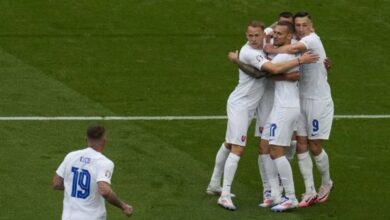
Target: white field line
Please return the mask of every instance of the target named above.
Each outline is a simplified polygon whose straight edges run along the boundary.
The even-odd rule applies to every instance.
[[[219,115],[213,116],[0,116],[0,121],[94,121],[98,120],[107,121],[147,121],[151,120],[160,121],[183,120],[218,120],[227,119],[227,116]],[[390,115],[335,115],[333,119],[390,119]]]

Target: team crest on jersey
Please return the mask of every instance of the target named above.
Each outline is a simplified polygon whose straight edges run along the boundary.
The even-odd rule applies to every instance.
[[[241,136],[241,141],[244,142],[245,142],[247,137],[244,135]]]
[[[256,57],[257,61],[261,62],[264,58],[262,55],[257,55]]]
[[[108,178],[111,178],[112,173],[110,173],[112,172],[108,170],[105,172],[105,176]]]

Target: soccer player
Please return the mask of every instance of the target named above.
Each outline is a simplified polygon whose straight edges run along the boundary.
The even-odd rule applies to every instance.
[[[294,15],[294,21],[296,33],[300,40],[296,43],[277,48],[274,48],[270,45],[266,45],[265,50],[270,53],[301,53],[307,51],[311,51],[320,55],[320,59],[317,63],[304,65],[302,67],[302,75],[299,83],[301,107],[301,115],[298,121],[298,137],[297,154],[299,167],[305,183],[305,192],[298,207],[307,207],[314,203],[322,203],[327,200],[333,186],[333,182],[330,177],[329,162],[328,156],[323,147],[323,141],[328,140],[330,133],[333,119],[334,109],[330,87],[327,81],[327,71],[323,64],[323,62],[326,57],[325,51],[322,43],[318,35],[314,31],[313,25],[310,14],[306,12],[299,12]],[[315,190],[313,176],[313,165],[308,151],[308,147],[315,161],[322,178],[318,194]]]
[[[231,200],[231,186],[237,169],[238,163],[246,145],[247,130],[256,110],[258,103],[262,96],[264,91],[264,81],[263,77],[268,74],[264,72],[255,78],[249,76],[243,73],[241,69],[239,71],[239,83],[229,97],[227,104],[227,108],[228,122],[225,141],[221,146],[216,156],[215,164],[212,176],[206,192],[209,194],[222,194],[218,200],[218,204],[227,209],[235,211],[236,207]],[[302,56],[301,62],[299,58],[276,64],[271,63],[266,59],[262,50],[264,34],[264,27],[262,23],[257,21],[251,21],[247,27],[246,35],[248,42],[241,48],[241,52],[239,56],[239,60],[245,63],[260,69],[266,64],[265,70],[273,74],[283,73],[292,68],[298,66],[300,62],[311,63],[319,58],[315,55],[307,53]],[[222,190],[220,184],[223,172],[223,183]]]
[[[272,160],[270,156],[270,149],[269,145],[268,140],[262,139],[261,138],[263,130],[269,115],[272,109],[274,100],[274,80],[269,78],[267,81],[266,89],[257,109],[256,120],[255,133],[255,137],[259,137],[259,145],[258,166],[263,188],[263,200],[258,206],[265,208],[271,206],[273,203],[271,196],[271,188],[266,172],[267,168],[275,169]],[[273,30],[278,22],[287,21],[293,24],[293,13],[285,11],[280,13],[278,17],[278,21],[273,24],[265,30],[267,37],[267,43],[274,43],[270,40],[273,36]],[[296,141],[294,136],[291,142],[291,147],[285,149],[286,157],[290,160],[294,157],[296,146]],[[271,60],[275,57],[275,54],[270,54],[266,53],[268,59]],[[290,79],[284,79],[287,80],[292,80]]]
[[[65,158],[58,168],[53,178],[52,185],[55,190],[64,190],[64,194],[62,220],[101,220],[106,219],[106,210],[104,200],[121,209],[126,216],[131,217],[133,210],[132,206],[128,205],[119,198],[111,188],[111,179],[114,167],[114,163],[102,154],[106,143],[106,136],[104,127],[97,125],[88,127],[86,136],[87,148],[68,153]]]
[[[298,202],[295,196],[295,192],[291,166],[284,154],[284,148],[290,147],[291,137],[294,131],[295,125],[300,113],[299,98],[299,91],[297,85],[297,81],[275,81],[275,86],[274,103],[265,128],[265,134],[270,145],[270,154],[276,168],[271,171],[273,172],[267,172],[268,179],[271,186],[271,193],[273,196],[273,202],[279,204],[271,208],[274,211],[284,211],[298,206]],[[277,46],[290,45],[294,34],[294,28],[293,24],[287,21],[280,21],[276,26],[274,30],[274,45]],[[274,57],[272,62],[275,63],[296,59],[296,55],[281,53]],[[282,201],[279,191],[279,179],[278,175],[279,173],[286,196]]]
[[[259,148],[258,163],[260,175],[262,181],[263,189],[263,201],[258,205],[261,207],[270,207],[273,203],[271,196],[271,188],[266,173],[266,169],[270,167],[274,167],[273,162],[270,156],[270,148],[267,140],[261,138],[264,126],[272,109],[274,100],[274,83],[275,77],[268,77],[266,81],[266,86],[263,97],[262,97],[257,108],[256,121],[255,137],[259,137]],[[287,21],[293,24],[293,14],[290,12],[281,12],[278,17],[278,21],[271,25],[271,27],[266,28],[265,32],[267,35],[267,41],[272,43],[271,38],[273,34],[273,29],[279,21]],[[296,145],[296,141],[294,137],[291,143],[291,147],[285,149],[286,156],[290,161],[293,157],[295,152]],[[284,74],[284,79],[279,76],[279,80],[297,80],[291,77],[295,76],[291,74]],[[271,60],[277,54],[267,54],[267,59]],[[251,74],[250,72],[246,74]],[[295,40],[291,41],[294,42]]]

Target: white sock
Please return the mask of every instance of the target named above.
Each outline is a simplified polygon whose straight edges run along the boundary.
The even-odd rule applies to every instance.
[[[231,186],[237,169],[240,158],[238,155],[231,153],[230,153],[226,161],[224,171],[223,185],[222,192],[221,196],[225,196],[229,195],[230,197],[231,190]]]
[[[210,185],[213,186],[220,186],[221,182],[222,175],[226,160],[230,152],[230,150],[225,147],[224,143],[223,142],[218,152],[217,153],[215,161],[215,164],[212,176],[210,181]]]
[[[316,193],[313,176],[313,165],[311,157],[310,158],[309,152],[304,152],[306,153],[297,154],[299,168],[302,176],[304,180],[305,187],[306,193],[312,193],[312,192]]]
[[[263,192],[267,191],[271,191],[271,187],[269,183],[266,171],[266,163],[273,163],[271,158],[269,154],[259,154],[258,158],[258,162],[259,170],[262,182],[263,188]]]
[[[279,185],[279,177],[277,168],[274,161],[273,161],[269,155],[267,156],[269,157],[265,157],[264,164],[265,165],[265,169],[268,180],[271,190],[271,196],[273,199],[280,198],[281,196]]]
[[[291,166],[285,155],[274,160],[275,163],[281,179],[287,197],[291,199],[295,199],[296,198],[292,172]]]
[[[325,185],[330,183],[331,182],[330,177],[329,165],[329,161],[328,156],[324,149],[322,149],[322,151],[319,155],[314,157],[317,167],[322,177],[322,185]]]
[[[296,148],[297,142],[296,140],[292,140],[290,144],[290,146],[285,148],[285,154],[286,158],[290,161],[294,158],[296,152]]]

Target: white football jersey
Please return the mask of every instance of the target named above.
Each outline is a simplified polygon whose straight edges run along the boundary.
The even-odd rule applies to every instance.
[[[297,81],[290,81],[284,80],[282,81],[275,81],[274,107],[275,106],[282,107],[298,107],[300,106],[299,101],[299,92],[298,85]],[[297,58],[297,56],[293,54],[289,54],[283,53],[284,54],[279,54],[274,57],[272,61],[272,63],[278,63],[295,59]],[[299,69],[297,66],[289,71],[290,72],[298,71]]]
[[[103,181],[110,184],[114,166],[113,162],[99,152],[96,151],[92,148],[88,147],[88,148],[72,152],[67,155],[64,160],[55,172],[64,179],[64,184],[65,188],[64,193],[63,207],[62,220],[106,220],[106,211],[104,198],[99,194],[98,189],[97,182]]]
[[[301,70],[302,74],[299,83],[300,94],[302,98],[322,100],[331,99],[331,94],[330,87],[327,80],[327,71],[323,63],[326,55],[324,48],[319,36],[313,32],[309,35],[302,38],[299,42],[303,43],[309,51],[319,55],[320,59],[316,63],[310,64],[303,64]]]
[[[266,58],[269,60],[272,60],[277,54],[264,53],[266,54]],[[291,39],[291,44],[295,43],[297,42],[295,34],[292,40]],[[271,44],[273,45],[274,43],[274,38],[271,38],[270,43]],[[264,39],[264,45],[266,44],[265,41],[266,42]]]
[[[229,104],[242,107],[248,109],[256,109],[258,103],[263,95],[265,86],[265,78],[257,79],[247,75],[239,69],[239,82],[234,91],[230,95],[228,101]],[[260,69],[264,63],[269,62],[265,57],[264,52],[260,49],[255,49],[250,46],[248,42],[241,48],[239,56],[239,60],[256,68]]]

